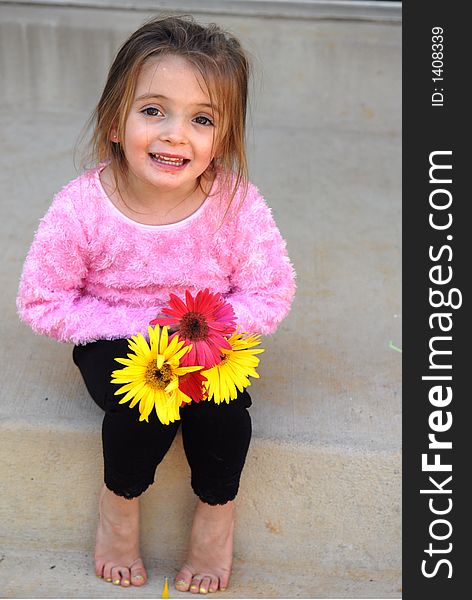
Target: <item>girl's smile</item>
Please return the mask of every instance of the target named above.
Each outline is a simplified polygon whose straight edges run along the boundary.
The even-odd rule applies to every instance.
[[[179,169],[183,168],[187,163],[188,165],[189,160],[181,156],[161,153],[151,153],[150,155],[153,160],[159,165],[164,166],[171,167],[171,169]]]
[[[152,58],[145,63],[138,78],[133,102],[126,121],[124,139],[120,140],[129,170],[126,192],[132,198],[138,198],[143,205],[153,204],[158,198],[160,203],[170,203],[181,200],[192,194],[198,187],[198,182],[209,166],[214,156],[214,142],[217,125],[216,113],[203,80],[189,61],[176,55],[167,55],[159,58]]]

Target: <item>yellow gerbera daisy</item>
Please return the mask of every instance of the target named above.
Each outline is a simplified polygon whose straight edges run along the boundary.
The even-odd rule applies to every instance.
[[[249,376],[259,378],[256,368],[261,360],[255,355],[262,353],[264,349],[254,349],[260,342],[260,336],[255,334],[247,335],[236,332],[228,339],[231,349],[222,348],[223,360],[217,365],[201,373],[208,379],[204,384],[208,392],[208,400],[212,399],[218,404],[224,401],[228,403],[237,397],[237,390],[242,391],[251,384]]]
[[[179,389],[179,377],[187,373],[200,370],[201,366],[180,367],[180,358],[190,350],[192,346],[185,346],[185,341],[180,341],[176,334],[169,343],[168,327],[148,327],[150,345],[140,332],[127,341],[132,353],[128,354],[128,358],[114,358],[126,367],[113,371],[111,382],[122,386],[114,394],[126,394],[119,402],[120,404],[131,401],[129,407],[133,408],[139,401],[140,421],[147,421],[154,407],[159,420],[165,425],[180,419],[179,408],[183,402],[192,402],[190,398]]]

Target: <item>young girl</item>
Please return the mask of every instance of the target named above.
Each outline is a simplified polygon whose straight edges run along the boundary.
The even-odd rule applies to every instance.
[[[110,382],[112,371],[120,367],[114,359],[129,353],[126,338],[146,330],[167,303],[171,292],[182,298],[187,289],[193,294],[205,288],[222,294],[233,308],[240,331],[264,334],[273,332],[289,310],[294,291],[294,274],[282,239],[263,197],[247,180],[244,142],[248,71],[248,61],[238,41],[214,25],[203,27],[190,18],[171,17],[151,20],[132,35],[118,52],[94,115],[93,152],[96,165],[60,190],[39,226],[24,266],[18,297],[19,315],[37,332],[74,345],[73,357],[95,402],[104,410],[103,430],[104,484],[100,494],[95,556],[96,575],[121,586],[143,585],[148,577],[139,550],[139,496],[153,483],[155,471],[172,443],[181,421],[184,447],[191,471],[191,485],[198,498],[191,532],[188,555],[175,580],[177,590],[204,593],[227,589],[231,569],[234,520],[234,503],[251,436],[250,398],[246,391],[229,403],[193,402],[181,409],[181,420],[164,425],[152,414],[148,423],[139,421],[137,410],[120,403]]]

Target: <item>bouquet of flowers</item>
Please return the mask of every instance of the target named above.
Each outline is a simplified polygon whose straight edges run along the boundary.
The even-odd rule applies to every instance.
[[[259,361],[257,355],[265,351],[261,348],[254,348],[260,344],[260,336],[256,334],[238,333],[234,311],[219,293],[212,293],[207,288],[193,296],[187,290],[185,294],[185,302],[171,293],[169,304],[162,311],[165,316],[151,321],[148,328],[149,344],[141,332],[127,340],[130,351],[126,358],[116,358],[117,363],[124,364],[124,368],[113,371],[111,382],[121,386],[114,395],[125,394],[120,403],[130,402],[130,408],[139,405],[140,421],[147,421],[153,408],[162,424],[168,424],[180,419],[180,408],[191,402],[212,401],[216,403],[229,402],[237,397],[237,390],[242,391],[251,384],[248,377],[259,377],[256,371]],[[169,336],[169,327],[176,330]]]

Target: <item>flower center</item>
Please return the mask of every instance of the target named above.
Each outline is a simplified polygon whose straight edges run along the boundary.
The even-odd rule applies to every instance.
[[[190,340],[199,341],[207,338],[209,329],[205,317],[200,313],[192,312],[188,312],[183,315],[180,324],[180,335]]]
[[[160,390],[164,390],[171,381],[173,374],[170,364],[164,363],[161,369],[157,368],[154,363],[150,363],[146,369],[145,378],[146,383],[152,388]]]

